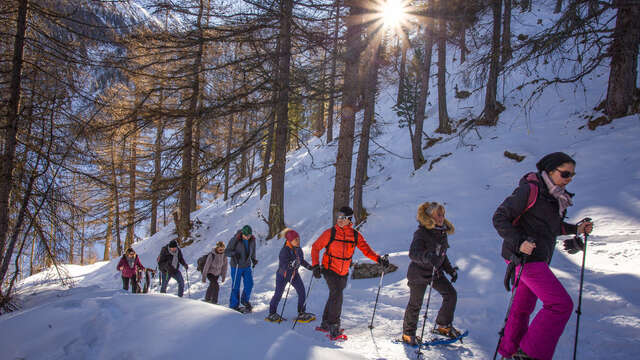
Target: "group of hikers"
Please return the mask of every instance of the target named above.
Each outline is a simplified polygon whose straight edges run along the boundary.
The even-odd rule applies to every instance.
[[[552,359],[558,341],[573,310],[572,299],[549,267],[558,235],[590,234],[594,226],[590,220],[574,225],[564,221],[568,207],[572,205],[573,194],[565,189],[575,175],[575,160],[565,153],[557,152],[545,156],[535,165],[538,171],[527,174],[521,179],[518,187],[498,207],[493,216],[493,225],[503,240],[501,254],[506,264],[505,287],[512,292],[512,300],[498,346],[498,352],[506,359]],[[311,263],[305,260],[298,232],[287,227],[281,234],[285,242],[280,252],[274,293],[269,305],[268,321],[277,322],[284,320],[276,311],[287,283],[291,284],[298,294],[298,316],[295,321],[307,322],[315,319],[315,315],[306,311],[306,292],[298,271],[301,266],[312,272],[314,278],[324,277],[329,290],[320,325],[317,329],[328,333],[331,339],[338,339],[343,331],[340,326],[343,297],[354,252],[357,247],[365,256],[386,268],[389,264],[388,255],[378,255],[352,225],[353,210],[347,206],[339,208],[335,225],[324,231],[311,247]],[[445,216],[445,206],[436,202],[426,202],[419,205],[417,213],[418,228],[414,233],[409,252],[410,264],[406,273],[410,294],[404,315],[402,342],[418,347],[423,341],[417,334],[419,314],[428,286],[441,294],[442,302],[436,318],[433,333],[454,339],[461,336],[461,332],[453,326],[454,314],[457,302],[457,293],[452,284],[456,282],[459,270],[448,258],[448,236],[454,233],[455,227]],[[227,257],[231,258],[232,289],[229,304],[231,308],[241,312],[251,312],[252,306],[249,300],[253,286],[252,270],[257,264],[255,238],[249,225],[245,225],[232,237],[227,246],[221,241],[208,253],[202,271],[202,282],[210,281],[204,300],[213,303],[218,303],[219,279],[224,282],[228,265]],[[157,263],[161,273],[161,292],[165,293],[170,277],[178,282],[178,297],[183,295],[184,282],[179,269],[180,264],[189,269],[174,239],[161,250]],[[118,270],[122,271],[123,287],[128,290],[128,282],[136,273],[136,267],[143,268],[133,249],[129,249],[118,264]],[[576,236],[564,241],[564,248],[571,253],[584,250],[584,243]],[[538,299],[542,301],[542,307],[533,320],[529,321]],[[240,295],[240,282],[245,285]],[[324,253],[320,261],[320,253],[324,248]]]

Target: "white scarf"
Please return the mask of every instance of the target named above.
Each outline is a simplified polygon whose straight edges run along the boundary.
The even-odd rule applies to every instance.
[[[178,249],[177,249],[174,251],[169,250],[169,253],[173,256],[171,265],[172,265],[173,268],[178,269],[178,263],[179,259],[178,254]]]
[[[546,171],[542,171],[542,177],[551,195],[558,200],[559,206],[559,212],[560,216],[563,216],[565,211],[568,207],[573,205],[571,197],[566,191],[564,186],[555,185],[549,176]]]

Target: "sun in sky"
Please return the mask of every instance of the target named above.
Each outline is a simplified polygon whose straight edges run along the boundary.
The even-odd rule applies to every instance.
[[[407,5],[404,0],[386,0],[381,3],[380,12],[383,21],[385,26],[390,28],[394,28],[398,26],[406,20],[406,15]]]

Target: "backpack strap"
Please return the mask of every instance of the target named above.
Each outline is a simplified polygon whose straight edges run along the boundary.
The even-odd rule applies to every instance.
[[[354,248],[357,244],[358,236],[359,232],[354,229],[353,228],[354,234],[354,240],[352,241],[337,239],[335,239],[336,231],[335,227],[331,227],[331,234],[330,239],[328,243],[325,248],[325,254],[329,256],[329,260],[328,267],[330,267],[331,261],[334,258],[345,261],[350,261],[353,256],[353,252],[350,257],[346,258],[344,258],[332,255],[329,251],[329,247],[332,242],[335,241],[347,243],[355,245],[354,246]]]
[[[527,201],[527,205],[522,213],[513,220],[512,225],[517,225],[520,219],[527,211],[533,207],[537,199],[539,190],[539,182],[537,177],[535,173],[531,172],[532,173],[527,174],[526,179],[528,183],[529,187],[529,195]]]

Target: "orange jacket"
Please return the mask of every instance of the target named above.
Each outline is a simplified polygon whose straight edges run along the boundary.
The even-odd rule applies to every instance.
[[[343,276],[348,274],[352,256],[356,247],[367,257],[377,262],[379,257],[377,253],[372,250],[362,235],[358,233],[357,244],[354,245],[354,230],[350,224],[342,228],[336,225],[334,227],[336,231],[334,240],[329,246],[328,250],[324,253],[322,261],[322,267],[333,271],[339,275]],[[326,247],[330,240],[332,228],[324,231],[320,237],[313,243],[311,251],[312,265],[318,265],[319,261],[319,254],[320,250]]]

